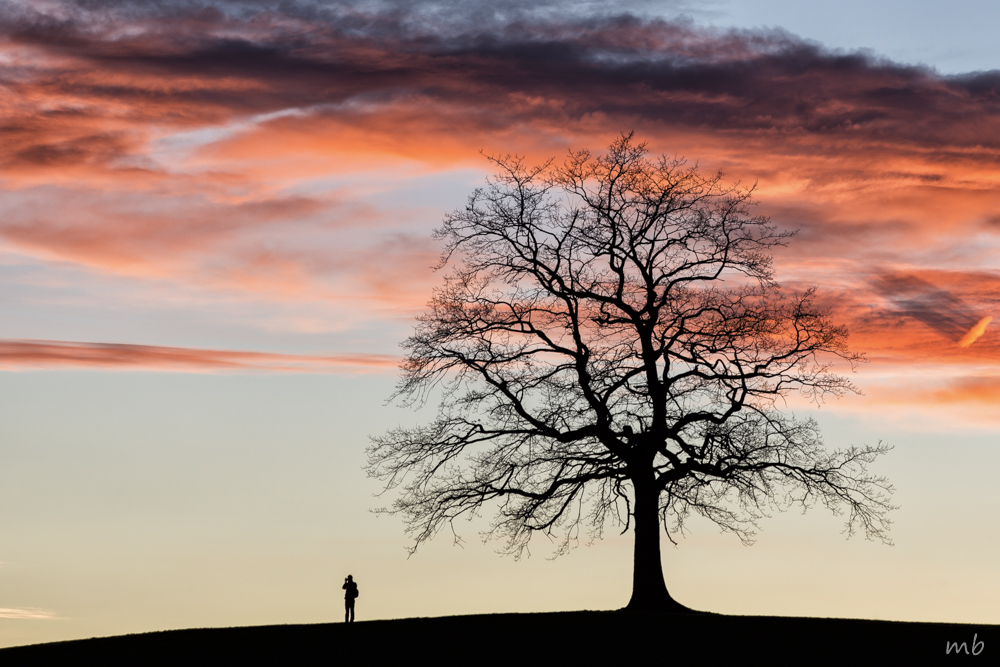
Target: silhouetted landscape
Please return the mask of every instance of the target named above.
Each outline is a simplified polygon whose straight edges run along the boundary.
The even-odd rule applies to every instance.
[[[72,664],[83,662],[147,664],[240,663],[248,662],[298,664],[317,660],[359,664],[411,663],[417,657],[480,664],[510,664],[544,659],[548,664],[592,663],[661,657],[663,663],[685,660],[760,660],[767,664],[904,664],[955,658],[945,655],[947,642],[958,642],[958,651],[987,659],[995,650],[1000,626],[939,623],[913,623],[867,620],[614,611],[580,611],[547,613],[478,615],[321,624],[178,630],[42,644],[0,650],[0,660],[4,665],[37,664],[42,661]]]
[[[994,572],[1000,497],[1000,74],[999,3],[926,3],[917,10],[890,0],[839,3],[462,0],[0,0],[0,462],[0,665],[79,664],[588,665],[607,667],[806,665],[924,665],[959,654],[992,664],[1000,625],[821,618],[832,614],[1000,624],[1000,578]],[[728,615],[688,610],[674,594],[710,610],[802,614],[798,617]],[[503,612],[587,607],[608,611]],[[558,562],[498,563],[538,555]]]

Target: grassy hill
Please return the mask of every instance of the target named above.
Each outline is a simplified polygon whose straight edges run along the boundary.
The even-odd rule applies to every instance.
[[[372,621],[343,624],[293,625],[177,630],[0,649],[0,665],[80,664],[85,661],[97,664],[338,664],[369,665],[394,664],[555,665],[632,663],[666,665],[697,660],[700,665],[723,664],[733,659],[748,664],[847,665],[964,663],[997,664],[1000,653],[1000,626],[835,619],[582,611],[575,612],[481,615]],[[946,654],[946,642],[964,642],[970,654]]]

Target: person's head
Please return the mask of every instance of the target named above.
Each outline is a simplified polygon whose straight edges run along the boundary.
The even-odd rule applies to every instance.
[[[353,581],[353,579],[352,575],[348,575],[347,577],[347,581]]]

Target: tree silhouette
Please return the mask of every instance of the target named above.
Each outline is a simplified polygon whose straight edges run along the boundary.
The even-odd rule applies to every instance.
[[[394,399],[408,405],[424,402],[439,389],[438,417],[426,426],[395,429],[371,440],[368,472],[399,492],[389,512],[403,515],[416,548],[459,516],[496,511],[485,538],[506,537],[505,551],[520,557],[535,532],[558,537],[561,551],[575,544],[583,530],[598,539],[609,520],[635,533],[633,592],[627,608],[685,610],[666,591],[660,556],[660,525],[672,541],[694,513],[750,542],[758,521],[772,510],[821,503],[837,514],[846,510],[846,530],[887,542],[890,484],[866,471],[866,465],[889,448],[881,444],[826,453],[816,424],[779,411],[779,400],[796,390],[816,402],[857,389],[830,369],[835,360],[855,366],[864,357],[848,350],[845,327],[833,325],[810,291],[786,295],[774,281],[770,251],[791,236],[751,213],[751,188],[724,185],[721,174],[706,178],[677,158],[649,159],[646,148],[629,134],[617,139],[603,155],[572,151],[563,165],[527,168],[519,156],[490,157],[500,172],[470,196],[467,207],[448,215],[435,235],[446,243],[440,266],[452,267],[404,347],[408,352]]]

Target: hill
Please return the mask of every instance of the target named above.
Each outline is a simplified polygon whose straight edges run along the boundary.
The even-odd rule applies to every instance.
[[[435,664],[470,663],[477,665],[566,664],[599,664],[638,660],[650,665],[698,660],[702,664],[720,664],[731,659],[762,664],[934,664],[942,660],[994,664],[1000,652],[1000,626],[813,618],[642,613],[618,611],[483,615],[370,621],[347,624],[290,625],[176,630],[0,649],[0,665],[75,664],[85,661],[98,664],[346,664],[363,665],[424,663]],[[965,643],[967,652],[946,654],[946,642]]]

